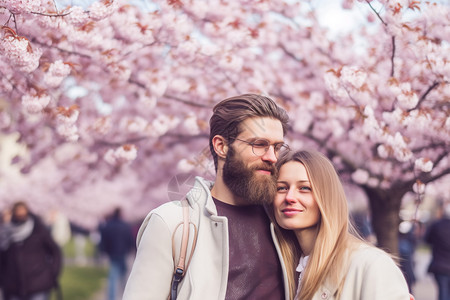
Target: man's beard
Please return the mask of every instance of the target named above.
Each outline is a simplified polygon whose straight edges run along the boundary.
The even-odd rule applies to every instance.
[[[251,204],[271,204],[276,196],[276,185],[277,171],[273,163],[266,162],[262,162],[259,164],[248,168],[236,155],[235,150],[230,146],[223,169],[223,178],[224,182],[234,195],[241,198]],[[271,172],[271,175],[257,174],[257,170],[265,170]]]

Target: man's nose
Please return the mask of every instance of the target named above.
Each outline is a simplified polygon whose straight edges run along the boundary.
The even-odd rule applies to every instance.
[[[267,161],[272,163],[276,163],[277,159],[277,157],[275,153],[275,150],[273,145],[270,145],[269,148],[265,154],[261,157],[263,159],[261,160]]]

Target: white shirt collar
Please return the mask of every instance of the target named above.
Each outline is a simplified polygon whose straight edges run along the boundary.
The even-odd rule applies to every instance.
[[[309,255],[307,256],[301,256],[299,262],[298,267],[297,265],[296,271],[300,273],[305,269],[309,259]]]

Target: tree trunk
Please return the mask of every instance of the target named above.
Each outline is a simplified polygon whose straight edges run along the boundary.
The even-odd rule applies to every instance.
[[[407,190],[402,189],[380,190],[367,187],[363,187],[369,199],[371,211],[372,226],[377,238],[377,246],[390,253],[398,255],[398,227],[400,223],[399,210],[400,212],[401,201]]]

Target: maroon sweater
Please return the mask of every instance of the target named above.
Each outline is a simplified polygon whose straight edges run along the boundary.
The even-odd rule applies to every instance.
[[[270,222],[262,206],[258,205],[238,206],[229,205],[218,200],[214,199],[219,216],[225,216],[228,220],[229,244],[229,270],[226,297],[227,300],[244,299],[248,300],[253,299],[277,300],[284,299],[283,277],[279,260],[270,232]]]

